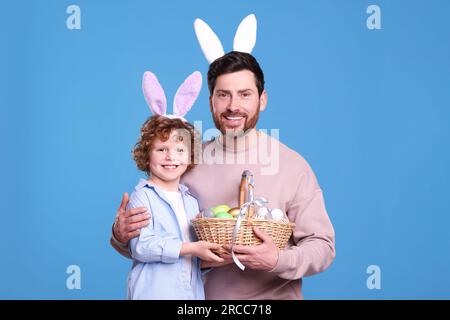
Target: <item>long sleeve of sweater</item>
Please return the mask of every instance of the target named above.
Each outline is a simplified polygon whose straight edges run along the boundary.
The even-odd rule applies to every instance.
[[[302,172],[300,176],[295,177],[298,185],[294,196],[287,209],[287,213],[291,221],[295,222],[296,226],[292,237],[292,241],[286,249],[280,251],[277,265],[272,271],[282,278],[291,280],[313,275],[321,272],[330,266],[335,256],[335,236],[333,227],[326,211],[323,195],[312,170],[307,165],[307,170]]]

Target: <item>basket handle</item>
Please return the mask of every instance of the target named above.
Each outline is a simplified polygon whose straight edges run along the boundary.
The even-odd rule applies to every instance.
[[[242,175],[240,186],[239,199],[239,208],[241,208],[245,201],[245,190],[247,179],[246,181],[246,176]]]

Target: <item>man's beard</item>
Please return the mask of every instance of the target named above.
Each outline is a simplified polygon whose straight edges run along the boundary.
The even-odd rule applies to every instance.
[[[239,137],[245,134],[249,130],[255,128],[259,117],[260,109],[260,105],[259,103],[255,115],[250,118],[247,117],[247,114],[241,113],[237,113],[225,112],[217,116],[213,111],[213,120],[216,127],[222,134],[231,137]],[[244,123],[244,129],[235,129],[237,130],[231,129],[226,129],[222,124],[220,120],[222,116],[232,117],[236,117],[241,116],[245,118]]]

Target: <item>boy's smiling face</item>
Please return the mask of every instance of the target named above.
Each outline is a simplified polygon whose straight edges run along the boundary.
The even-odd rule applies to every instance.
[[[181,176],[186,170],[189,163],[189,150],[186,142],[182,141],[179,141],[180,134],[178,134],[176,130],[173,130],[170,135],[168,141],[163,141],[159,138],[156,138],[150,152],[150,159],[149,166],[152,178],[157,182],[159,181],[163,183],[172,182],[178,182]],[[186,137],[182,137],[186,140]]]

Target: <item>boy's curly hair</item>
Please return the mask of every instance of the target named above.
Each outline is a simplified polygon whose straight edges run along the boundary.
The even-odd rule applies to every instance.
[[[198,162],[202,145],[201,141],[201,137],[198,131],[189,123],[185,122],[180,119],[171,119],[163,116],[155,115],[146,120],[141,129],[141,135],[134,147],[132,153],[138,169],[144,172],[149,176],[151,175],[149,168],[151,147],[153,147],[155,139],[158,138],[162,141],[167,141],[169,138],[173,130],[179,129],[178,141],[189,141],[188,146],[190,145],[190,164],[188,164],[186,172],[190,171]]]

